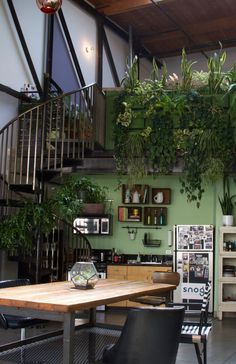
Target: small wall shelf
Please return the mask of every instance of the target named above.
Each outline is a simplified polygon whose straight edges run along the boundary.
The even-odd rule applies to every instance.
[[[135,184],[131,186],[123,184],[122,187],[122,203],[125,204],[148,204],[149,202],[149,185]]]
[[[127,206],[129,207],[123,206],[118,206],[118,221],[123,222],[141,222],[142,220],[142,207],[132,206]]]
[[[171,202],[171,189],[169,188],[152,188],[152,204],[161,204],[165,205],[166,204],[170,204]]]
[[[165,207],[159,207],[155,206],[157,207],[144,207],[144,225],[152,225],[163,226],[167,225],[167,208]]]

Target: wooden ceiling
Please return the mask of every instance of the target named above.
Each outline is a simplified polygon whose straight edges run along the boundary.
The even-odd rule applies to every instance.
[[[132,28],[133,41],[135,52],[142,56],[142,49],[146,50],[152,56],[159,58],[169,57],[181,54],[182,48],[186,49],[187,53],[198,52],[206,52],[206,51],[219,48],[219,42],[222,42],[223,48],[236,46],[236,0],[88,0],[87,3],[90,3],[97,11],[128,34]]]

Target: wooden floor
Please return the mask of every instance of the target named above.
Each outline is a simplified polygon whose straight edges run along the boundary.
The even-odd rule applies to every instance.
[[[208,345],[208,364],[236,364],[236,318],[225,318],[221,321],[214,319],[213,322],[213,329],[210,335]],[[97,321],[103,323],[116,324],[121,325],[125,322],[126,314],[124,311],[119,311],[109,310],[105,312],[97,312]],[[196,356],[193,345],[185,344],[180,344],[176,364],[197,364]],[[18,330],[6,330],[0,329],[0,345],[18,339],[20,334]],[[43,327],[28,329],[27,334],[28,336],[47,332],[53,329],[59,329],[60,325],[56,323],[51,323]],[[83,323],[83,319],[77,320],[77,324]],[[0,361],[1,364],[4,362]]]

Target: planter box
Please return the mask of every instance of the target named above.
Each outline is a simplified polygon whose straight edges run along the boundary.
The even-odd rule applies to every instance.
[[[85,203],[83,207],[83,212],[82,210],[83,215],[102,215],[104,214],[105,206],[103,203]]]

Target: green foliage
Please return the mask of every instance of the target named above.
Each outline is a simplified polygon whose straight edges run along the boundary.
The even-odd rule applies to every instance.
[[[19,212],[15,214],[8,216],[4,217],[0,222],[0,247],[3,249],[13,250],[17,249],[22,252],[30,253],[32,246],[33,241],[36,237],[38,233],[46,234],[50,232],[54,226],[55,222],[53,213],[55,205],[54,206],[54,201],[50,200],[46,202],[41,204],[36,204],[32,202],[26,202],[25,207],[21,208]]]
[[[93,182],[90,178],[86,177],[74,176],[69,176],[62,187],[58,189],[54,197],[57,208],[57,212],[60,216],[65,218],[69,221],[71,221],[82,212],[84,203],[105,203],[107,196],[107,187],[102,187]]]
[[[232,195],[231,197],[230,188],[230,183],[229,178],[226,174],[223,179],[223,196],[221,197],[219,197],[218,196],[221,207],[223,215],[233,215],[233,211],[234,207],[233,200],[236,196],[236,195]]]
[[[185,49],[183,49],[182,52],[181,69],[182,79],[181,90],[185,92],[190,90],[192,86],[192,78],[193,74],[192,67],[196,62],[188,61],[186,55]]]
[[[106,199],[107,187],[102,187],[92,182],[92,180],[86,177],[70,176],[65,182],[63,186],[58,189],[53,197],[42,203],[26,202],[24,207],[20,208],[19,212],[5,217],[0,221],[0,249],[17,250],[24,253],[30,253],[33,247],[33,243],[39,234],[47,234],[51,232],[55,225],[55,218],[61,218],[70,222],[82,212],[84,202],[85,203],[104,203]]]
[[[180,157],[183,161],[184,166],[181,178],[181,192],[186,194],[188,202],[194,201],[199,208],[205,186],[219,179],[231,168],[236,150],[234,125],[235,125],[236,105],[235,101],[228,102],[229,96],[236,88],[236,64],[228,73],[222,72],[226,57],[225,52],[215,53],[208,61],[208,72],[202,72],[193,71],[192,68],[195,62],[188,61],[185,50],[182,51],[181,80],[175,73],[167,78],[168,73],[166,65],[163,66],[162,75],[160,79],[158,70],[155,62],[153,62],[153,69],[149,80],[140,83],[137,78],[137,58],[127,74],[128,79],[124,83],[124,89],[116,102],[117,118],[114,128],[115,154],[116,165],[119,174],[128,173],[128,179],[138,180],[152,169],[153,173],[171,173],[176,162]],[[137,123],[137,109],[142,116],[143,126]],[[148,133],[143,132],[148,129]]]
[[[225,62],[226,58],[226,52],[222,52],[222,48],[219,53],[215,52],[213,56],[209,58],[207,63],[209,71],[208,84],[210,94],[218,94],[222,92],[223,88],[223,84],[225,77],[225,75],[223,71],[223,66]]]

